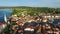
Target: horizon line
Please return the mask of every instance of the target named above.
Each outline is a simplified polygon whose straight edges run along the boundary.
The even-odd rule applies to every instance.
[[[44,6],[0,6],[0,7],[44,7]],[[47,6],[47,8],[60,8],[60,7],[49,7]],[[46,6],[45,6],[46,7]]]

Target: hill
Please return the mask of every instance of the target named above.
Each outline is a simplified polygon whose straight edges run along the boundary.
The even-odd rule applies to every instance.
[[[37,15],[39,13],[45,13],[56,14],[60,14],[60,8],[55,8],[43,7],[34,7],[22,6],[16,6],[12,7],[0,7],[0,9],[11,9],[12,11],[11,15],[12,14],[22,15],[22,13],[26,13],[24,14],[28,15],[26,14],[31,15]]]

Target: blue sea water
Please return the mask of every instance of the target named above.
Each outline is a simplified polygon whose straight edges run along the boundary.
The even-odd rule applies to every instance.
[[[3,22],[4,20],[4,15],[5,13],[7,17],[9,17],[12,11],[9,9],[0,9],[0,22]]]
[[[54,19],[54,22],[52,23],[56,24],[60,23],[60,19]]]

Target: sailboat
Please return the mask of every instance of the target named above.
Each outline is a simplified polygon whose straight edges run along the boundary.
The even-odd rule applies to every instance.
[[[5,13],[4,16],[4,22],[7,23],[7,18]]]
[[[10,23],[7,18],[6,14],[4,14],[4,21],[6,24],[10,24]]]

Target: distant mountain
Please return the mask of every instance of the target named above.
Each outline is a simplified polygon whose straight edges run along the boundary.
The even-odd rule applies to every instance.
[[[0,8],[54,8],[52,7],[37,7],[25,6],[0,6]]]

